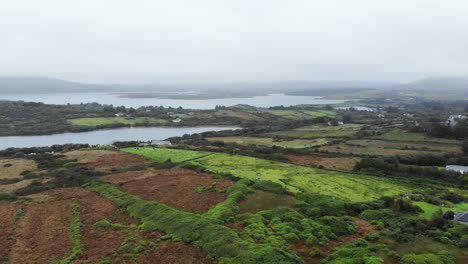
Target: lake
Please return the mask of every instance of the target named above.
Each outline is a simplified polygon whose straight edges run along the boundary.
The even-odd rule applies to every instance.
[[[179,136],[186,134],[202,133],[208,131],[217,131],[235,129],[240,129],[237,127],[216,127],[206,126],[204,127],[188,127],[170,128],[164,127],[124,128],[100,130],[76,133],[65,133],[49,135],[35,136],[14,136],[0,137],[0,150],[1,150],[11,147],[21,148],[26,147],[32,147],[49,146],[57,144],[65,144],[69,143],[97,145],[105,145],[117,141],[140,141],[163,140],[170,137]]]
[[[286,106],[305,104],[316,104],[320,105],[329,104],[340,104],[347,100],[327,100],[317,96],[291,96],[283,94],[271,94],[263,96],[257,96],[246,98],[231,98],[209,99],[186,100],[180,99],[141,98],[133,98],[119,97],[119,94],[103,93],[47,93],[45,94],[6,94],[0,95],[0,100],[9,100],[16,101],[21,100],[31,102],[40,102],[48,104],[75,104],[96,102],[97,103],[117,106],[121,106],[137,108],[143,106],[160,106],[177,108],[179,106],[186,109],[214,109],[216,105],[231,106],[238,104],[245,104],[258,107],[268,107],[281,105]]]

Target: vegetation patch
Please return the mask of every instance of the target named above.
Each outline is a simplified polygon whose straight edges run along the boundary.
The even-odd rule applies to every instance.
[[[185,169],[172,169],[170,170],[157,170],[135,171],[105,176],[102,179],[110,182],[116,185],[119,189],[137,196],[148,201],[157,201],[186,212],[199,213],[205,212],[215,205],[221,202],[226,198],[226,194],[222,193],[223,189],[215,187],[227,187],[233,184],[232,180],[214,179],[213,175],[205,173],[198,173]]]
[[[279,207],[286,207],[293,208],[296,204],[298,202],[293,196],[284,194],[277,194],[263,191],[259,190],[255,190],[254,192],[246,196],[244,200],[239,203],[240,209],[240,213],[256,213],[261,211],[270,210]]]
[[[37,169],[37,165],[33,160],[27,159],[21,159],[17,158],[19,159],[0,159],[0,180],[11,179],[15,179],[22,178],[22,174],[29,172],[35,171]]]
[[[83,250],[83,246],[81,240],[81,233],[80,210],[80,205],[78,201],[74,198],[72,206],[72,215],[70,224],[69,229],[69,238],[71,242],[72,246],[71,251],[68,256],[58,261],[53,261],[52,264],[67,264],[72,262],[75,258],[81,254]]]
[[[179,163],[200,158],[206,156],[211,155],[211,152],[199,151],[182,151],[177,149],[163,148],[158,148],[156,152],[154,148],[144,147],[139,147],[135,148],[126,148],[122,150],[129,153],[136,154],[149,158],[158,162],[162,163],[166,162]]]
[[[362,125],[354,124],[346,124],[344,125],[335,126],[319,125],[307,126],[295,129],[273,132],[266,133],[265,135],[272,137],[278,137],[293,138],[302,139],[325,138],[333,138],[352,137],[355,133],[361,129]]]
[[[92,118],[82,118],[70,119],[68,120],[71,124],[79,126],[89,126],[93,127],[111,125],[119,124],[128,125],[163,125],[167,123],[167,121],[162,119],[154,118],[149,118],[139,117],[135,118],[115,117],[96,117]]]
[[[288,119],[297,120],[308,119],[318,117],[332,117],[336,116],[336,112],[324,110],[318,110],[314,111],[310,110],[265,110],[262,112],[266,112],[271,114],[277,116]]]
[[[202,248],[212,257],[218,259],[220,263],[301,263],[301,260],[296,256],[283,250],[273,247],[265,245],[260,245],[247,241],[241,239],[236,232],[222,225],[217,224],[210,218],[178,211],[165,205],[156,202],[144,201],[137,197],[121,191],[109,184],[101,182],[93,181],[88,187],[130,212],[131,215],[142,220],[142,227],[146,229],[161,230],[186,242],[190,242]]]
[[[25,258],[32,263],[47,263],[51,261],[63,259],[68,255],[72,247],[72,242],[69,238],[69,226],[72,221],[72,200],[52,201],[40,204],[32,203],[27,205],[23,216],[18,222],[15,233],[15,242],[12,248],[10,258],[10,263],[24,263]]]
[[[413,202],[413,204],[420,207],[423,211],[420,215],[426,219],[431,219],[432,216],[439,210],[443,210],[444,212],[451,211],[456,212],[454,213],[460,212],[464,212],[468,211],[468,203],[451,204],[452,206],[453,207],[445,206],[440,206],[420,201],[415,201],[417,202]]]
[[[138,263],[165,263],[184,264],[188,263],[197,264],[214,264],[215,262],[206,255],[208,254],[200,248],[194,246],[190,244],[181,242],[171,242],[161,246],[161,247],[156,250],[152,250],[147,252],[141,256],[135,261]]]
[[[387,140],[402,141],[410,141],[422,143],[422,142],[437,143],[460,145],[461,141],[450,139],[431,137],[423,133],[410,132],[399,129],[393,129],[382,135],[378,136],[375,137],[375,138]]]
[[[64,153],[64,159],[71,160],[75,160],[79,165],[92,167],[96,169],[97,171],[108,172],[114,171],[120,168],[124,168],[148,164],[148,160],[145,159],[139,156],[129,154],[116,151],[104,150],[77,150]]]
[[[0,214],[1,218],[0,223],[0,262],[4,263],[8,261],[10,253],[11,248],[14,242],[14,235],[16,223],[23,212],[19,204],[14,203],[10,202],[0,202]]]
[[[319,166],[323,167],[327,169],[342,171],[352,171],[357,163],[361,159],[354,157],[350,158],[346,157],[321,157],[313,155],[296,155],[290,154],[286,156],[292,163],[300,165],[313,166]]]
[[[124,149],[124,151],[132,151],[132,153],[138,153],[149,158],[155,157],[159,160],[165,160],[169,159],[171,154],[175,154],[179,157],[200,157],[198,158],[187,158],[183,159],[179,158],[180,161],[188,161],[192,164],[202,167],[216,174],[226,174],[255,181],[271,181],[282,185],[289,191],[295,193],[302,191],[308,193],[317,193],[355,202],[370,201],[374,200],[386,195],[390,196],[405,193],[409,193],[415,188],[401,184],[396,180],[367,176],[328,171],[307,167],[256,158],[237,155],[231,155],[223,153],[214,153],[172,149],[168,151],[164,149],[140,148],[139,150],[131,149]]]
[[[210,137],[206,139],[212,142],[217,142],[221,141],[225,143],[233,143],[241,145],[252,145],[267,146],[271,147],[275,146],[283,148],[308,148],[325,145],[330,141],[324,138],[312,139],[303,139],[285,140],[281,140],[272,138],[246,137]]]

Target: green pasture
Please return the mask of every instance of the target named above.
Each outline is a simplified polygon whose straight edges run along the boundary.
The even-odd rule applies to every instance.
[[[288,119],[296,120],[303,119],[307,119],[319,117],[332,117],[336,116],[336,112],[323,110],[319,110],[315,111],[307,110],[304,111],[300,110],[265,110],[262,112],[266,112],[271,114],[277,116]]]
[[[175,149],[165,148],[159,148],[155,149],[148,147],[144,148],[140,147],[138,148],[129,148],[123,149],[123,151],[134,154],[137,154],[156,161],[161,163],[171,160],[171,162],[178,163],[196,159],[210,155],[214,154],[210,152],[198,151],[188,151]]]
[[[354,124],[346,124],[339,126],[330,126],[318,125],[308,126],[290,130],[272,132],[264,134],[265,136],[274,137],[272,136],[290,138],[305,139],[318,138],[322,137],[329,138],[351,137],[363,126]]]
[[[448,211],[452,211],[456,213],[460,212],[464,212],[468,211],[468,203],[464,203],[454,204],[453,207],[443,206],[439,206],[425,202],[417,201],[418,202],[413,202],[413,204],[419,206],[423,211],[423,213],[421,213],[421,216],[426,219],[430,219],[435,212],[441,208],[444,212]]]
[[[338,143],[333,145],[321,146],[320,151],[345,154],[365,155],[384,156],[397,155],[412,154],[416,155],[421,154],[433,154],[456,153],[461,153],[461,148],[457,145],[445,144],[430,142],[410,142],[369,139],[352,139],[354,140],[349,140],[343,143]]]
[[[72,119],[68,120],[71,124],[81,126],[98,126],[118,124],[133,125],[141,124],[156,125],[163,125],[167,123],[167,121],[162,119],[152,118],[146,118],[142,117],[136,118],[112,117],[97,117],[93,118],[80,118]]]
[[[374,138],[387,140],[404,141],[413,141],[421,143],[422,142],[427,142],[440,143],[460,145],[462,143],[458,140],[450,139],[434,138],[422,133],[417,133],[404,131],[399,129],[394,129],[382,135],[378,136]]]
[[[275,140],[272,138],[245,137],[244,137],[211,137],[206,139],[212,142],[217,141],[221,141],[227,143],[235,143],[241,145],[252,145],[267,146],[271,147],[272,146],[276,146],[284,148],[309,148],[323,145],[328,144],[329,140],[321,138],[315,139],[305,139],[283,140]]]

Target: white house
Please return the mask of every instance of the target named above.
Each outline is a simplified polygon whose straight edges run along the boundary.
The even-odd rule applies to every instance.
[[[455,126],[459,123],[457,122],[461,120],[466,120],[467,118],[466,116],[462,115],[450,115],[447,121],[446,122],[447,125],[451,126]]]
[[[468,173],[468,166],[451,165],[447,165],[446,168],[447,171],[454,171],[462,173]]]

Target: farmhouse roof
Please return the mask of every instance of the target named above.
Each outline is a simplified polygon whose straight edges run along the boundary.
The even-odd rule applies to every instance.
[[[446,170],[453,171],[455,171],[463,173],[468,173],[468,166],[451,165],[447,165],[446,168]]]
[[[457,221],[461,222],[468,223],[468,212],[462,212],[464,213],[459,213],[455,214],[454,220],[455,219]]]

